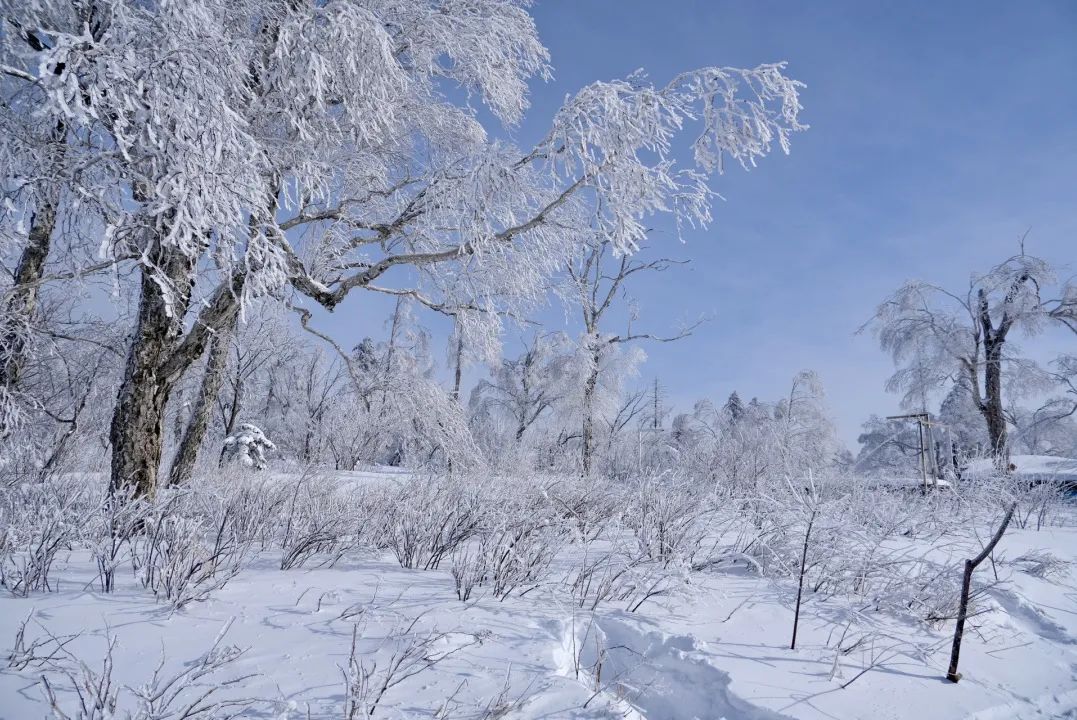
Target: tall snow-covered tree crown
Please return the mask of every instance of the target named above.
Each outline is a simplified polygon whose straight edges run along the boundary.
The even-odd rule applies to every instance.
[[[504,0],[403,1],[399,0],[191,0],[184,3],[124,0],[34,0],[6,3],[0,49],[9,128],[32,116],[34,123],[61,124],[72,151],[58,169],[41,141],[23,132],[4,132],[4,156],[21,160],[7,165],[8,204],[3,222],[11,227],[25,215],[41,169],[57,170],[102,216],[101,255],[130,259],[148,269],[168,293],[181,293],[164,269],[160,250],[211,262],[224,288],[245,298],[290,287],[330,309],[354,288],[383,289],[384,276],[397,265],[415,269],[407,280],[389,283],[429,305],[473,316],[462,324],[476,336],[497,320],[489,311],[497,300],[530,300],[545,291],[544,279],[561,267],[571,247],[598,230],[621,252],[632,252],[644,237],[646,216],[669,212],[680,225],[709,222],[711,193],[704,180],[729,158],[748,168],[776,144],[785,151],[800,124],[799,83],[784,76],[781,63],[746,70],[714,67],[687,72],[658,87],[640,73],[624,80],[593,83],[567,99],[540,143],[526,150],[492,138],[454,88],[475,94],[503,123],[517,123],[527,108],[527,80],[549,75],[548,57],[524,2]],[[690,123],[699,130],[692,146],[696,166],[682,169],[672,158],[675,137]]]
[[[959,293],[921,281],[909,281],[878,306],[872,327],[883,349],[891,354],[898,369],[888,382],[890,391],[904,391],[903,406],[911,408],[920,407],[926,394],[951,382],[970,382],[969,373],[976,375],[988,361],[987,346],[1004,341],[1012,330],[1028,336],[1038,334],[1047,323],[1065,320],[1065,301],[1051,298],[1044,292],[1058,280],[1054,268],[1041,258],[1021,253],[1006,260],[985,273],[971,275],[967,288]],[[1007,347],[1001,358],[1011,364],[1020,364]],[[968,388],[973,392],[978,392],[974,381]],[[1070,293],[1068,282],[1061,290]]]

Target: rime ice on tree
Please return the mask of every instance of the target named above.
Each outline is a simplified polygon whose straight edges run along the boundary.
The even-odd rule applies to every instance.
[[[222,455],[223,461],[240,462],[243,466],[261,470],[267,468],[267,461],[264,454],[264,450],[276,450],[275,444],[266,437],[262,430],[253,424],[244,423],[240,425],[237,433],[226,438]]]

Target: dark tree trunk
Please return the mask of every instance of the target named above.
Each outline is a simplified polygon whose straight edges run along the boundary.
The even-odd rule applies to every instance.
[[[169,485],[180,485],[189,482],[208,428],[213,406],[221,387],[228,355],[229,343],[235,320],[231,324],[219,330],[210,342],[209,352],[200,390],[184,433],[168,479]]]
[[[961,679],[961,675],[958,671],[959,658],[965,623],[967,618],[973,573],[975,569],[983,560],[987,558],[1001,539],[1011,520],[1017,504],[1013,502],[1008,509],[998,529],[986,547],[976,557],[965,561],[963,576],[962,591],[951,652],[951,657],[947,675],[948,680],[955,683]]]
[[[37,310],[41,279],[50,250],[57,217],[60,191],[58,186],[48,186],[41,191],[31,222],[26,244],[20,257],[13,280],[12,290],[4,311],[15,325],[5,330],[0,346],[0,388],[10,391],[17,387],[25,359],[27,329]],[[53,133],[53,142],[63,142],[64,126],[60,122]],[[6,428],[0,425],[0,436],[6,435]]]
[[[129,349],[123,382],[119,391],[110,429],[112,453],[110,486],[113,492],[131,484],[138,496],[152,496],[155,492],[163,442],[164,410],[179,373],[168,374],[166,364],[176,351],[175,342],[182,332],[182,320],[189,306],[194,266],[193,261],[178,252],[158,249],[157,272],[164,277],[154,279],[149,268],[142,268],[141,292],[136,325]],[[171,287],[172,302],[170,307],[161,286],[160,281],[166,281]]]
[[[17,267],[10,299],[7,304],[7,314],[18,323],[27,324],[36,310],[39,293],[39,284],[50,249],[52,232],[55,225],[56,207],[48,201],[56,198],[49,198],[38,206],[31,219],[31,228]],[[17,328],[12,328],[1,347],[3,354],[0,358],[0,381],[6,386],[12,386],[17,382],[20,373],[25,334]]]
[[[454,352],[454,382],[453,386],[452,397],[455,401],[459,402],[462,379],[463,340],[462,334],[458,329],[457,332],[456,344]]]
[[[1008,447],[1007,428],[1002,397],[1002,342],[985,343],[985,395],[982,410],[987,426],[993,453],[1000,470],[1005,470],[1008,465]]]
[[[795,650],[799,623],[799,616],[802,599],[803,584],[807,566],[806,564],[811,532],[816,515],[816,511],[814,509],[808,522],[802,549],[802,556],[799,570],[798,585],[796,600],[793,629],[790,649]]]
[[[591,350],[591,357],[592,365],[584,385],[583,404],[582,445],[582,461],[584,474],[588,475],[592,472],[594,444],[594,402],[599,376],[600,349],[597,344],[598,340],[596,336],[590,341],[595,343]]]
[[[218,287],[186,336],[181,336],[183,317],[189,305],[195,262],[176,253],[158,253],[164,258],[157,262],[158,272],[170,279],[173,292],[172,315],[168,311],[161,285],[147,271],[143,271],[137,324],[131,341],[124,377],[117,400],[110,429],[112,456],[110,487],[114,491],[129,484],[134,486],[136,495],[152,495],[156,488],[161,456],[166,403],[178,379],[202,355],[216,330],[233,324],[238,313],[245,274],[238,271]]]

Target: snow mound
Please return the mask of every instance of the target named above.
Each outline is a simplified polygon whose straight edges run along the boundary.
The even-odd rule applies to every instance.
[[[582,675],[587,677],[587,684],[605,694],[623,699],[648,720],[789,720],[789,716],[758,707],[733,694],[730,689],[731,676],[708,661],[704,643],[689,635],[673,634],[646,628],[638,617],[617,615],[598,617],[583,626],[567,624],[558,664],[562,674],[575,673],[574,657],[578,657]]]

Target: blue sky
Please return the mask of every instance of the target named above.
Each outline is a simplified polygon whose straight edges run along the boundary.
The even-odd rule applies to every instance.
[[[532,8],[541,36],[551,52],[555,76],[551,83],[533,83],[532,108],[523,124],[509,133],[524,145],[540,136],[565,95],[594,80],[619,78],[643,67],[657,84],[684,70],[707,65],[748,66],[785,59],[789,75],[805,82],[803,116],[812,129],[795,137],[791,156],[771,156],[750,174],[734,168],[713,183],[722,196],[710,228],[686,235],[682,244],[667,232],[655,233],[655,252],[691,260],[690,265],[636,286],[632,292],[642,311],[642,326],[661,332],[705,312],[713,318],[692,337],[674,344],[650,346],[641,381],[658,376],[681,408],[704,396],[721,402],[734,388],[744,397],[777,398],[797,371],[810,368],[820,372],[843,438],[852,443],[865,416],[896,410],[897,400],[882,389],[892,365],[869,336],[853,336],[878,302],[906,279],[919,278],[963,288],[971,272],[985,270],[1017,251],[1017,238],[1030,228],[1028,251],[1063,265],[1077,263],[1077,2],[755,2],[548,0]],[[336,334],[352,339],[340,316],[332,320]],[[560,325],[564,313],[550,308],[542,317]],[[1042,342],[1032,351],[1049,352]]]

